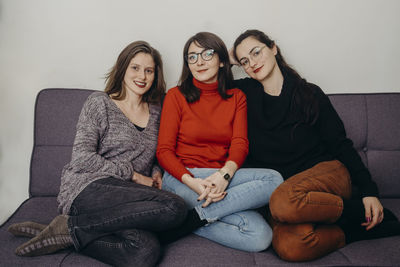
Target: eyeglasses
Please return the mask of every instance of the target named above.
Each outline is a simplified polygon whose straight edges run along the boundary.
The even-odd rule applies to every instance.
[[[195,64],[198,60],[200,54],[202,58],[202,59],[206,61],[208,61],[212,59],[215,52],[214,49],[206,49],[198,53],[193,53],[195,52],[189,53],[186,57],[186,59],[189,64]]]
[[[250,51],[249,55],[252,60],[255,61],[259,60],[262,56],[263,55],[262,50],[267,46],[262,46],[264,47],[255,47]],[[248,69],[250,65],[250,61],[249,58],[245,57],[240,60],[241,67],[242,66],[244,69]]]

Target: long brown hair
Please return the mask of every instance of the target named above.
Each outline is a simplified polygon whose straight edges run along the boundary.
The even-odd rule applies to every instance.
[[[106,76],[106,84],[105,91],[108,95],[112,95],[112,99],[120,100],[125,98],[126,92],[123,84],[124,76],[131,60],[139,53],[145,53],[151,55],[155,64],[155,76],[151,88],[142,96],[142,101],[149,103],[160,103],[165,91],[166,86],[163,74],[163,65],[160,53],[154,48],[144,41],[135,41],[124,48],[119,55],[115,64]]]
[[[299,118],[299,124],[302,123],[310,124],[311,125],[315,123],[319,115],[319,107],[318,102],[316,98],[315,89],[309,85],[305,79],[300,76],[298,72],[287,63],[282,55],[280,48],[276,45],[274,41],[270,38],[263,32],[258,30],[248,30],[243,33],[235,40],[233,49],[234,55],[237,61],[238,61],[236,53],[237,46],[246,38],[251,37],[263,43],[271,49],[272,49],[275,44],[277,50],[277,54],[275,56],[278,65],[284,75],[289,75],[295,78],[296,84],[291,103],[291,107],[292,111],[300,111]]]
[[[206,49],[212,49],[218,54],[220,62],[224,65],[219,68],[218,75],[218,91],[222,98],[226,99],[232,96],[227,93],[227,89],[232,88],[233,78],[229,60],[229,55],[226,47],[223,41],[216,35],[212,33],[208,32],[199,32],[190,38],[186,43],[183,50],[183,66],[181,75],[178,86],[180,91],[186,98],[187,102],[191,103],[199,100],[201,91],[193,85],[193,76],[189,68],[188,63],[186,59],[188,52],[189,46],[193,43],[195,43],[202,47]]]

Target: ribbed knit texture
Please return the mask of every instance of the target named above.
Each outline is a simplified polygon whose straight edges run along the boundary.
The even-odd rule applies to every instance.
[[[60,191],[58,198],[60,213],[68,214],[72,203],[75,198],[89,183],[102,178],[112,177],[125,180],[130,181],[134,171],[147,176],[151,176],[153,171],[160,171],[160,167],[155,164],[155,156],[161,108],[156,105],[149,104],[150,115],[148,123],[146,127],[143,131],[139,131],[135,126],[123,113],[110,98],[105,92],[95,92],[88,97],[83,107],[76,127],[77,130],[73,147],[71,162],[65,166],[62,172]]]
[[[178,87],[173,88],[169,90],[165,98],[162,111],[157,152],[157,156],[159,164],[174,177],[181,181],[182,174],[191,173],[185,168],[220,168],[229,160],[234,161],[240,168],[248,152],[247,125],[247,111],[246,98],[243,92],[237,89],[231,89],[227,92],[233,96],[225,100],[220,96],[217,90],[218,86],[218,82],[210,84],[204,84],[194,79],[192,84],[201,90],[201,95],[199,100],[193,103],[188,103]]]

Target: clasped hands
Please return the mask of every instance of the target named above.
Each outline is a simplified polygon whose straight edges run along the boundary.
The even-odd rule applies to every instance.
[[[223,199],[228,194],[225,190],[228,185],[228,181],[225,180],[219,172],[216,172],[211,175],[205,179],[191,177],[189,174],[184,174],[182,177],[182,182],[185,184],[199,195],[197,199],[198,201],[205,200],[205,201],[202,205],[203,209],[204,208],[211,204],[219,201]]]

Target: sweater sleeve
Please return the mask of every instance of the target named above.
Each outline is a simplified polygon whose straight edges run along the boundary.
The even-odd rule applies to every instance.
[[[76,127],[77,129],[72,152],[72,158],[69,168],[78,173],[83,173],[87,172],[91,173],[98,172],[110,174],[111,176],[125,180],[131,180],[133,173],[133,165],[129,162],[114,162],[106,159],[97,153],[98,145],[101,141],[102,137],[108,128],[107,116],[107,112],[104,101],[100,95],[98,97],[91,95],[84,104]]]
[[[322,142],[323,142],[332,156],[340,161],[345,165],[349,172],[352,180],[352,183],[358,187],[361,197],[372,196],[378,197],[378,189],[376,183],[372,180],[370,172],[369,172],[355,148],[354,148],[353,143],[346,135],[344,125],[329,99],[318,86],[316,94],[317,93],[319,100],[319,104],[320,112],[319,117],[315,125],[320,134]]]
[[[235,162],[239,169],[246,158],[249,150],[248,148],[249,144],[247,134],[247,106],[246,97],[243,92],[238,90],[237,92],[236,110],[232,129],[233,129],[231,142],[229,150],[229,155],[227,161],[231,160]]]
[[[158,141],[158,145],[156,154],[159,164],[169,173],[174,177],[180,181],[183,174],[187,173],[188,174],[192,175],[185,167],[176,154],[176,149],[177,139],[181,121],[182,109],[181,105],[179,101],[171,88],[168,92],[164,100],[163,108],[162,108],[160,125]]]

